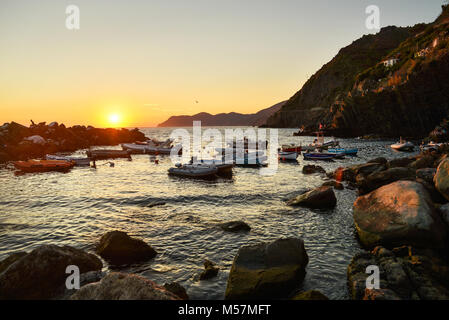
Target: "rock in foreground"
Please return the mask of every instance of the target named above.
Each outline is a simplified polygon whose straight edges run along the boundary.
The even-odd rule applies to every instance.
[[[84,286],[74,294],[71,297],[72,300],[179,300],[180,298],[163,287],[158,285],[152,281],[137,275],[131,274],[117,273],[113,272],[104,277],[101,281]]]
[[[326,209],[335,207],[337,201],[332,187],[327,186],[323,186],[307,192],[297,196],[291,199],[287,202],[288,205],[297,206],[302,206],[311,208],[322,209]]]
[[[434,208],[429,195],[425,188],[420,183],[409,181],[398,181],[382,187],[364,196],[359,197],[354,203],[353,212],[354,221],[361,243],[368,247],[373,247],[377,245],[394,246],[408,244],[420,247],[426,246],[433,247],[443,247],[445,238],[445,229],[443,223]]]
[[[111,231],[102,236],[97,247],[97,253],[106,260],[115,265],[128,264],[153,258],[156,254],[156,251],[142,240],[132,238],[124,232],[116,231]]]
[[[437,169],[436,173],[434,177],[434,181],[436,189],[448,200],[449,200],[449,159],[444,159],[439,165]]]
[[[288,238],[286,239],[280,239],[270,243],[263,243],[252,245],[244,246],[240,248],[234,260],[229,276],[225,296],[226,299],[267,299],[286,298],[300,285],[305,275],[305,269],[308,263],[308,256],[305,249],[303,240],[298,238]]]
[[[62,247],[54,245],[43,245],[14,261],[0,274],[0,299],[48,299],[60,294],[59,289],[64,286],[66,279],[69,275],[66,271],[67,266],[72,265],[78,266],[80,273],[101,270],[102,266],[102,262],[95,255],[87,253],[81,250],[66,246]]]
[[[328,297],[327,297],[319,291],[315,290],[311,290],[303,292],[297,294],[291,299],[294,300],[313,300],[311,301],[318,300],[329,300]]]
[[[432,300],[449,299],[449,266],[436,256],[423,251],[419,251],[411,247],[403,247],[395,248],[391,251],[381,247],[376,247],[371,253],[367,252],[363,252],[355,255],[348,267],[347,273],[349,290],[352,298],[358,300]],[[379,266],[380,280],[380,289],[366,289],[366,283],[367,277],[372,273],[366,273],[366,269],[369,265]]]

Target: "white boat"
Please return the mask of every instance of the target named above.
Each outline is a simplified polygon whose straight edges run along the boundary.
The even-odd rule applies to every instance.
[[[400,138],[400,141],[396,143],[391,145],[391,148],[398,151],[413,151],[414,149],[414,145],[412,142],[403,140],[404,139]]]
[[[424,144],[420,145],[420,150],[423,151],[438,151],[438,149],[444,144],[442,143],[436,143],[432,141],[430,143],[426,144]]]
[[[217,174],[220,175],[232,175],[232,170],[234,166],[234,161],[230,162],[232,163],[227,163],[226,164],[225,159],[220,160],[214,159],[206,159],[198,160],[194,157],[192,157],[191,162],[190,160],[189,164],[196,164],[210,166],[215,166],[217,169]]]
[[[160,154],[170,154],[174,147],[178,148],[180,154],[182,153],[182,149],[181,145],[173,146],[173,139],[167,139],[166,141],[162,142],[155,139],[150,139],[145,142],[133,143],[125,143],[121,145],[123,150],[131,151],[129,152],[133,153],[137,153]]]
[[[168,174],[171,175],[190,178],[213,179],[217,177],[218,170],[215,165],[195,164],[177,164],[176,167],[168,169]]]
[[[70,156],[66,156],[48,155],[47,153],[46,158],[47,160],[51,160],[68,161],[74,162],[76,166],[89,166],[90,164],[91,159],[89,158],[85,158]]]
[[[292,161],[296,161],[299,154],[296,152],[290,152],[280,151],[279,150],[278,155],[279,160],[284,161],[288,161],[288,160]]]

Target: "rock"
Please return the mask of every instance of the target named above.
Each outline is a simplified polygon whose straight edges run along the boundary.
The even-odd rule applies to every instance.
[[[338,167],[334,172],[332,178],[333,178],[337,181],[344,181],[355,182],[355,179],[356,175],[353,170],[352,170],[349,168]]]
[[[329,181],[327,181],[322,184],[322,187],[326,186],[330,186],[334,188],[335,189],[339,190],[343,190],[344,188],[343,184],[340,182],[333,180]]]
[[[305,165],[302,170],[302,173],[305,174],[323,173],[327,173],[326,172],[321,166],[313,165]]]
[[[106,273],[100,270],[98,271],[91,271],[84,273],[80,274],[80,287],[84,286],[90,283],[98,282],[99,281],[104,277],[106,276]],[[59,291],[63,293],[59,296],[55,297],[55,300],[69,300],[70,298],[78,289],[67,289],[66,285],[64,284]]]
[[[446,233],[439,215],[435,211],[429,195],[423,186],[417,182],[407,181],[398,181],[382,187],[364,196],[360,196],[355,202],[353,208],[353,213],[354,221],[361,243],[367,247],[373,247],[377,245],[384,245],[388,246],[408,244],[420,247],[426,246],[431,247],[443,247]]]
[[[71,296],[71,300],[180,300],[180,298],[163,287],[158,285],[152,281],[137,275],[112,272],[105,276],[101,281],[89,284],[82,287],[75,293]]]
[[[224,223],[223,223],[218,226],[225,231],[230,232],[249,231],[251,230],[251,227],[246,223],[242,221],[232,221]]]
[[[391,183],[395,181],[402,180],[415,180],[416,173],[413,169],[398,167],[393,168],[378,172],[375,172],[357,181],[357,185],[359,189],[359,194],[362,195],[372,191],[380,187]]]
[[[437,190],[448,200],[449,200],[449,159],[444,159],[439,165],[435,174],[434,179],[434,183]]]
[[[315,290],[311,290],[303,292],[302,292],[296,295],[291,299],[293,300],[329,300],[328,297],[327,297],[319,291]]]
[[[169,282],[171,283],[166,283],[164,284],[164,288],[177,296],[181,299],[184,300],[189,300],[189,297],[187,293],[185,288],[183,286],[176,282]]]
[[[410,167],[414,169],[418,169],[427,168],[432,166],[435,160],[433,156],[429,155],[421,155],[418,159],[413,162],[409,164],[409,168]]]
[[[319,209],[323,209],[334,208],[336,205],[336,199],[335,194],[332,187],[324,186],[325,187],[320,187],[307,192],[303,194],[297,196],[291,199],[287,203],[288,205],[297,206],[302,206]]]
[[[364,252],[356,254],[349,265],[347,271],[349,292],[352,298],[358,300],[426,300],[449,299],[449,267],[445,262],[432,252],[425,250],[418,250],[412,247],[403,246],[394,249],[390,251],[382,247],[377,247],[371,252]],[[380,289],[366,289],[366,283],[367,277],[373,273],[366,272],[367,266],[378,266],[380,279]]]
[[[368,163],[376,163],[384,165],[386,165],[388,161],[386,158],[382,157],[377,157],[379,158],[372,159],[367,162]]]
[[[308,263],[308,257],[305,249],[303,240],[299,238],[289,238],[285,239],[280,239],[273,242],[242,246],[235,257],[229,275],[225,296],[226,299],[267,299],[286,298],[300,285],[305,275],[305,269]]]
[[[6,258],[4,260],[0,261],[0,274],[4,271],[12,264],[27,254],[26,252],[15,252],[17,253],[13,253]]]
[[[204,263],[204,267],[205,269],[200,275],[200,280],[204,280],[212,278],[216,276],[217,276],[219,269],[220,268],[216,267],[214,263],[206,259]]]
[[[449,225],[449,203],[446,204],[440,207],[441,216],[443,221],[445,222],[448,227]],[[1,266],[0,269],[1,271]]]
[[[65,283],[67,277],[66,270],[67,266],[72,265],[77,265],[81,274],[90,271],[101,270],[102,264],[100,260],[95,255],[87,253],[81,250],[66,246],[62,247],[54,245],[44,245],[37,248],[25,255],[14,257],[15,261],[0,274],[0,299],[48,299],[60,294],[59,290]]]
[[[433,184],[433,179],[436,172],[436,169],[434,168],[422,168],[417,170],[416,171],[416,178],[420,178],[424,180],[429,183]]]
[[[372,173],[382,171],[386,169],[385,164],[375,163],[365,163],[367,164],[362,164],[354,166],[347,168],[339,168],[335,170],[334,175],[334,179],[338,181],[345,181],[356,182],[356,176],[360,174],[366,176]]]
[[[423,185],[427,191],[428,191],[431,198],[432,202],[439,204],[443,204],[448,202],[438,191],[435,187],[433,183],[430,183],[425,180],[421,179],[422,178],[417,178],[416,181],[417,182]]]
[[[102,236],[96,250],[99,255],[113,264],[117,265],[124,264],[128,264],[153,258],[157,253],[153,248],[141,240],[132,238],[124,232],[116,231],[111,231]]]
[[[407,157],[405,158],[401,158],[393,159],[387,162],[387,168],[408,167],[407,166],[416,160],[412,157]]]

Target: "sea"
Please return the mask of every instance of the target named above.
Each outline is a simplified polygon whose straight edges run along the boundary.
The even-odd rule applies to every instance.
[[[162,285],[167,282],[178,282],[185,287],[191,299],[223,299],[230,268],[237,251],[241,246],[288,237],[300,237],[304,240],[309,259],[305,280],[297,290],[319,290],[332,299],[348,299],[346,270],[353,256],[362,249],[358,242],[352,216],[352,207],[358,193],[354,189],[335,190],[338,205],[332,210],[318,210],[288,206],[285,202],[303,189],[318,187],[325,181],[325,174],[304,175],[301,168],[308,164],[321,165],[328,173],[339,167],[360,164],[377,157],[396,158],[405,155],[389,148],[394,141],[378,141],[354,139],[339,139],[341,147],[359,149],[358,156],[327,162],[306,161],[299,155],[297,163],[279,163],[274,175],[262,175],[259,168],[234,167],[232,178],[220,178],[214,181],[195,180],[169,176],[166,171],[174,165],[168,156],[133,155],[132,160],[120,159],[97,161],[96,167],[76,167],[67,173],[48,173],[16,174],[11,164],[0,167],[0,260],[17,251],[29,251],[43,244],[67,245],[94,252],[96,244],[104,233],[114,230],[123,231],[148,243],[158,252],[156,257],[146,262],[118,267],[111,267],[104,261],[104,269],[139,274]],[[277,129],[279,144],[310,144],[316,137],[295,137],[293,129]],[[232,220],[243,220],[251,226],[251,232],[230,233],[223,231],[218,225]],[[206,258],[221,268],[217,277],[207,280],[198,280]],[[147,137],[165,140],[172,134],[174,128],[140,128]],[[78,150],[75,155],[84,155],[86,150]],[[191,134],[193,128],[185,128]],[[223,133],[225,128],[217,128]],[[271,135],[267,129],[267,139]],[[120,149],[116,146],[107,148]]]

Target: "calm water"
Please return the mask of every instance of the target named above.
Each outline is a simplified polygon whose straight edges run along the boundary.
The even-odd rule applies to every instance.
[[[177,281],[184,285],[192,299],[223,299],[231,263],[240,246],[259,241],[268,241],[287,236],[303,237],[310,260],[303,288],[320,290],[333,299],[347,299],[346,268],[353,255],[361,249],[355,238],[352,216],[352,204],[356,197],[355,191],[347,189],[336,192],[338,204],[334,210],[324,212],[286,206],[284,201],[301,189],[319,186],[323,183],[323,175],[302,175],[302,166],[307,163],[300,156],[298,164],[281,163],[275,176],[261,176],[256,168],[235,168],[233,179],[210,182],[181,179],[167,176],[167,169],[172,166],[169,157],[160,157],[157,165],[146,155],[134,155],[132,160],[113,160],[115,167],[108,166],[105,161],[97,163],[97,168],[75,168],[68,173],[51,173],[16,175],[10,166],[0,168],[0,259],[17,250],[29,251],[42,244],[70,245],[92,251],[101,235],[110,230],[121,230],[143,239],[158,251],[157,257],[149,262],[128,267],[120,270],[141,274],[161,284],[170,281]],[[338,167],[362,162],[381,155],[390,158],[404,156],[388,148],[392,141],[370,142],[353,139],[341,140],[342,147],[359,147],[359,156],[329,163],[323,162],[317,163],[329,171]],[[222,267],[218,277],[204,282],[196,279],[206,257]],[[223,232],[216,224],[232,220],[245,220],[252,228],[251,232],[235,234]],[[280,143],[310,143],[314,137],[291,137],[294,130],[284,129],[278,131]],[[171,128],[141,129],[148,137],[164,139],[170,135]],[[152,203],[161,201],[166,205],[150,207]]]

